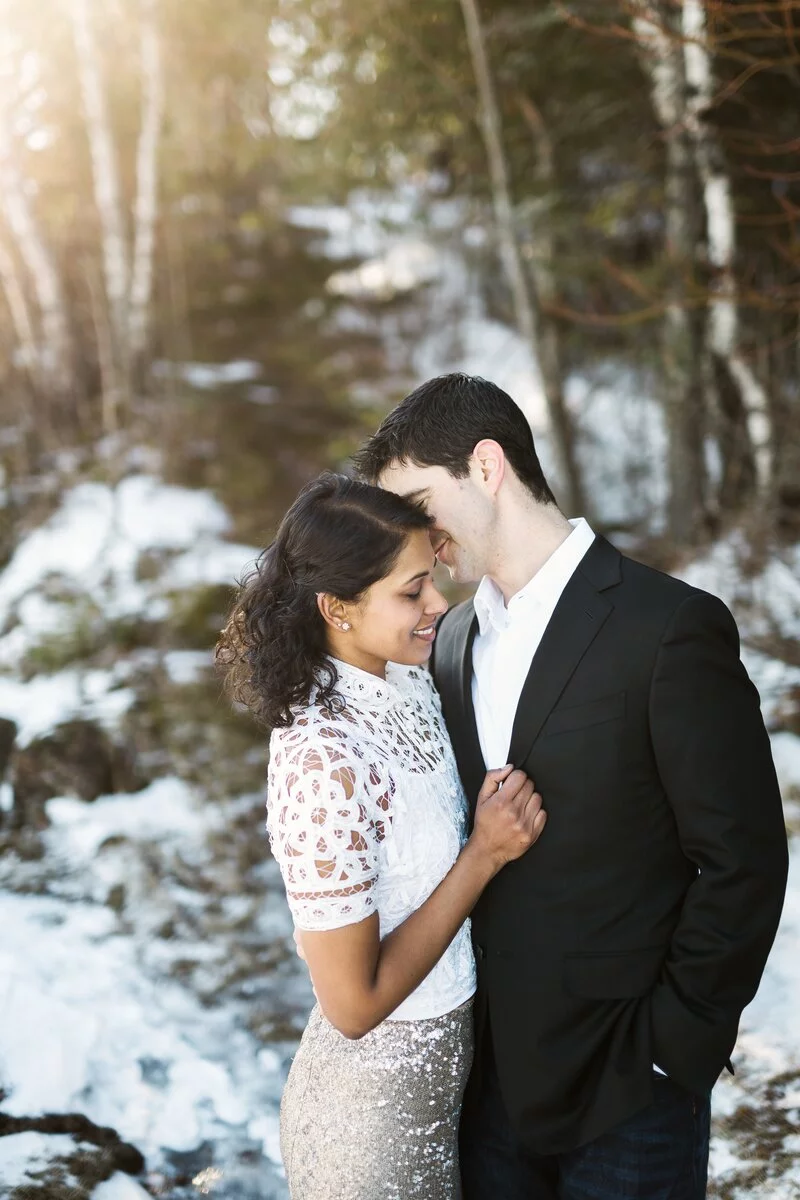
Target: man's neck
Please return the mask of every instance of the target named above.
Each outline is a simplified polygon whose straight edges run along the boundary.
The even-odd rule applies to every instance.
[[[501,592],[506,603],[530,581],[558,548],[569,536],[573,528],[567,518],[553,505],[536,505],[504,514],[502,528],[498,530],[496,550],[487,573]]]

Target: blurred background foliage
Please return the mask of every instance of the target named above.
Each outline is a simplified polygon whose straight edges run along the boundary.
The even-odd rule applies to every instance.
[[[223,1200],[285,1200],[276,1126],[280,1090],[312,999],[264,832],[265,733],[226,702],[210,656],[241,571],[267,541],[295,492],[322,467],[346,468],[350,453],[398,399],[423,379],[453,369],[486,375],[510,391],[530,419],[541,458],[567,515],[585,514],[623,549],[724,597],[737,616],[747,668],[759,688],[794,838],[800,818],[800,0],[35,0],[0,0],[0,927],[0,1195],[15,1200],[184,1200],[211,1193]],[[798,881],[755,1013],[737,1050],[737,1077],[717,1087],[710,1195],[775,1200],[796,1196]]]
[[[796,531],[798,515],[799,96],[798,5],[786,1],[642,4],[627,0],[530,4],[484,0],[480,12],[458,1],[234,0],[117,0],[101,6],[78,0],[3,0],[1,250],[4,303],[0,303],[3,453],[7,481],[95,458],[110,470],[132,440],[164,446],[176,477],[221,488],[246,537],[261,539],[290,495],[319,465],[342,460],[366,429],[415,379],[388,359],[378,322],[331,320],[342,299],[325,286],[332,271],[310,228],[291,219],[296,206],[345,206],[353,193],[390,196],[411,185],[431,203],[457,200],[464,236],[478,225],[487,238],[470,276],[491,314],[529,339],[542,371],[561,495],[589,504],[580,461],[566,465],[558,447],[581,439],[580,404],[552,419],[569,374],[607,363],[649,373],[670,437],[664,531],[680,545],[695,542],[748,513],[771,535]],[[536,325],[525,326],[504,272],[497,181],[488,167],[484,101],[464,23],[466,8],[475,10],[491,77],[510,216],[508,223]],[[195,388],[176,364],[244,362],[261,365],[261,403],[238,380]],[[688,56],[699,48],[709,77],[707,95],[699,95]],[[736,328],[725,347],[715,346],[715,306]],[[714,220],[730,245],[726,261],[715,255]],[[152,281],[132,299],[137,260]],[[714,187],[731,198],[727,215],[714,214]],[[659,77],[673,111],[667,118],[653,87]],[[360,297],[361,311],[386,307],[387,298]],[[421,299],[414,288],[390,300],[411,307]],[[686,35],[692,9],[700,11],[699,33]]]

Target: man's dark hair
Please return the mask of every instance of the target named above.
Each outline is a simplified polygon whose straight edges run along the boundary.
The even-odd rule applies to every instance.
[[[523,413],[508,394],[496,385],[482,378],[461,373],[450,373],[426,382],[403,399],[354,457],[355,468],[369,482],[376,483],[385,469],[393,462],[406,462],[421,466],[442,466],[455,478],[465,478],[469,472],[469,461],[475,445],[483,439],[492,439],[500,445],[516,475],[539,502],[556,504],[555,499],[541,468],[530,427]]]

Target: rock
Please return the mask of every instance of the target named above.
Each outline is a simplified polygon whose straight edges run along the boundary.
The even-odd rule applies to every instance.
[[[0,1113],[0,1176],[3,1186],[1,1194],[9,1200],[88,1200],[96,1187],[120,1170],[129,1175],[142,1173],[145,1164],[143,1157],[136,1147],[122,1141],[114,1129],[98,1126],[81,1114],[48,1114],[39,1118],[13,1117]]]
[[[137,791],[146,784],[130,751],[116,741],[100,726],[90,720],[74,719],[59,726],[50,734],[16,750],[12,755],[10,773],[14,796],[10,825],[14,829],[44,829],[48,823],[44,807],[47,800],[60,795],[76,796],[87,802],[117,791],[126,792]]]
[[[171,647],[191,649],[211,650],[226,619],[236,592],[234,586],[221,584],[199,586],[170,594],[171,611],[168,623],[169,643]]]

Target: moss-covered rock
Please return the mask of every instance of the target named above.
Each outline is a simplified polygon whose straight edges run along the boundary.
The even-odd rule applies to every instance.
[[[144,1158],[136,1147],[122,1141],[115,1129],[98,1126],[80,1113],[51,1114],[41,1117],[13,1117],[0,1112],[0,1139],[13,1138],[17,1144],[11,1161],[18,1160],[14,1178],[2,1179],[2,1195],[10,1200],[88,1200],[96,1187],[118,1171],[136,1175],[144,1170]],[[74,1148],[65,1143],[65,1134],[74,1139]]]
[[[51,733],[15,750],[11,756],[10,775],[14,798],[10,821],[12,828],[42,829],[48,825],[45,802],[55,796],[70,795],[89,802],[102,795],[140,790],[148,781],[142,772],[130,747],[114,737],[93,721],[77,718],[59,726]]]
[[[232,585],[216,584],[202,586],[169,595],[170,609],[166,632],[168,644],[172,647],[184,649],[207,649],[213,647],[231,606],[236,590]]]

